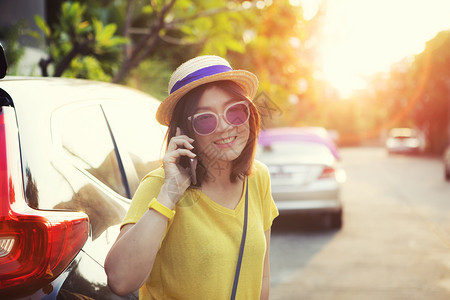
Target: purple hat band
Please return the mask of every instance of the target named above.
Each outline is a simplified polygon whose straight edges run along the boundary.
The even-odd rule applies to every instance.
[[[190,74],[184,78],[176,82],[170,91],[170,95],[171,94],[182,87],[190,83],[209,76],[225,72],[227,72],[233,70],[229,67],[225,65],[212,65],[214,66],[209,66],[198,70]]]

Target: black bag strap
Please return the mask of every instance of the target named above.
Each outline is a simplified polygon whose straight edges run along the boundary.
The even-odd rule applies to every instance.
[[[231,300],[234,300],[236,296],[237,288],[239,279],[240,271],[245,243],[247,231],[248,208],[248,177],[246,181],[245,202],[245,208],[244,217],[243,232],[241,240],[240,249],[239,255],[237,263],[235,275],[232,292],[231,296]]]

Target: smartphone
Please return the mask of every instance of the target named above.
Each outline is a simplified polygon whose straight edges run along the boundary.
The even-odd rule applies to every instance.
[[[196,172],[197,162],[197,158],[189,158],[190,165],[190,169],[191,181],[192,185],[196,185],[197,183]]]
[[[184,168],[188,168],[189,170],[191,180],[191,184],[194,185],[198,184],[197,183],[196,172],[197,162],[197,158],[192,158],[185,156],[184,156],[180,158],[180,165]],[[183,132],[180,133],[183,134]]]

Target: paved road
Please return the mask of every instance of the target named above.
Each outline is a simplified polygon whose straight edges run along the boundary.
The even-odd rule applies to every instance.
[[[342,197],[345,207],[343,228],[339,230],[327,230],[311,226],[308,221],[282,217],[276,220],[273,230],[271,248],[271,272],[272,278],[271,299],[348,299],[450,299],[450,183],[444,181],[442,164],[439,159],[408,156],[390,156],[381,148],[348,148],[341,151],[348,178],[343,187]]]

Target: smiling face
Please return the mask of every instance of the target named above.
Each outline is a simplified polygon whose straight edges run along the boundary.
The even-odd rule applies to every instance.
[[[250,133],[248,120],[239,126],[232,126],[224,120],[224,111],[232,104],[243,100],[215,85],[213,85],[204,91],[199,100],[195,114],[207,112],[212,112],[219,116],[218,124],[216,129],[212,134],[206,135],[200,135],[196,133],[194,137],[199,148],[197,149],[200,156],[206,161],[212,162],[217,161],[223,161],[230,162],[236,159],[242,152],[249,138]]]

